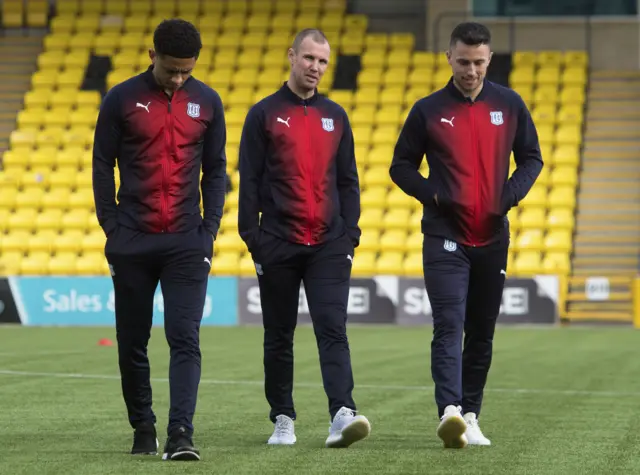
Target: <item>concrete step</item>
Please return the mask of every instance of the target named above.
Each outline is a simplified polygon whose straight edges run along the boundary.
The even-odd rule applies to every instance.
[[[600,129],[589,128],[584,133],[585,140],[636,140],[640,141],[640,130],[629,128],[608,129],[598,128]]]
[[[619,139],[607,140],[603,138],[595,139],[590,139],[589,137],[585,137],[584,148],[585,151],[593,151],[605,149],[611,151],[618,149],[622,151],[638,151],[640,144],[637,140],[621,140]]]
[[[596,170],[613,168],[617,170],[640,170],[640,160],[612,160],[608,161],[604,160],[592,160],[584,160],[582,164],[582,169],[586,171],[591,169]]]
[[[637,244],[625,244],[621,243],[611,244],[601,244],[593,243],[585,244],[576,242],[574,245],[574,252],[576,256],[590,256],[595,257],[602,256],[633,257],[638,255],[639,248]]]
[[[578,218],[576,225],[577,234],[586,233],[599,233],[606,234],[604,233],[619,234],[629,234],[636,235],[640,234],[640,223],[618,222],[607,223],[606,225],[597,220],[583,219]]]
[[[640,71],[630,70],[599,70],[590,72],[590,77],[591,81],[607,80],[611,80],[612,78],[621,79],[640,80]]]
[[[585,234],[578,232],[574,239],[574,246],[583,245],[602,245],[606,244],[609,245],[614,244],[618,245],[639,247],[640,237],[640,233],[618,234],[587,233]]]
[[[583,163],[592,160],[610,161],[623,160],[640,161],[640,150],[634,150],[630,149],[611,151],[598,151],[591,149],[593,150],[584,150],[582,158]]]
[[[640,90],[636,91],[637,90],[620,89],[622,90],[601,90],[603,91],[593,90],[588,93],[589,100],[600,100],[598,99],[607,100],[640,100]]]
[[[576,268],[583,268],[590,267],[599,271],[602,272],[602,269],[610,268],[615,269],[624,269],[637,268],[639,261],[637,256],[624,257],[610,256],[575,256],[573,260],[573,266]]]

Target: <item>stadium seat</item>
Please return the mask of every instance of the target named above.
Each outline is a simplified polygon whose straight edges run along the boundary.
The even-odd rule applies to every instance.
[[[375,275],[377,270],[376,265],[376,254],[373,252],[364,251],[362,252],[357,252],[353,260],[352,275],[358,277],[369,277]]]
[[[375,275],[401,275],[403,272],[403,267],[404,261],[402,252],[392,251],[387,251],[382,253],[376,262],[375,269]]]

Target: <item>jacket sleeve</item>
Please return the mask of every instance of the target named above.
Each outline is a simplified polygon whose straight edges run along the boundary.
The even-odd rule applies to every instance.
[[[390,175],[393,182],[408,195],[414,197],[424,204],[432,202],[437,191],[431,182],[419,173],[419,168],[426,152],[426,122],[417,102],[412,108],[403,126],[394,150],[394,154],[390,168]]]
[[[264,171],[267,149],[267,139],[264,122],[260,109],[254,105],[247,115],[242,131],[239,152],[239,179],[238,230],[241,237],[251,252],[259,230],[259,214],[261,210],[260,195],[260,185]]]
[[[202,179],[201,184],[203,203],[203,225],[215,239],[218,233],[223,213],[226,191],[226,156],[225,152],[226,142],[226,131],[224,111],[222,102],[218,93],[213,92],[213,108],[214,112],[212,120],[206,129],[203,147],[202,168]]]
[[[353,133],[347,115],[345,111],[344,118],[343,134],[338,148],[337,161],[337,184],[339,196],[341,215],[346,225],[348,235],[355,248],[359,245],[361,231],[358,225],[361,210],[360,201],[360,187],[355,155]]]
[[[513,148],[516,169],[505,185],[502,197],[502,210],[504,214],[524,199],[534,184],[543,167],[543,161],[541,153],[537,131],[530,114],[524,102],[520,99],[520,105],[517,120],[517,128]]]
[[[114,170],[119,152],[122,130],[119,101],[116,88],[106,94],[101,105],[94,133],[94,138],[92,162],[92,176],[94,199],[98,222],[108,237],[117,227],[117,209]]]

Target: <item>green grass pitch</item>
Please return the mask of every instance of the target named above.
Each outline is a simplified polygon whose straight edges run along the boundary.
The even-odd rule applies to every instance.
[[[482,427],[494,446],[445,451],[435,435],[437,422],[429,366],[430,328],[353,326],[349,329],[356,386],[354,396],[362,412],[371,420],[373,431],[368,439],[348,449],[332,450],[323,448],[329,425],[326,400],[321,384],[317,352],[311,328],[301,326],[296,333],[296,390],[298,443],[293,447],[266,447],[266,441],[272,429],[262,387],[261,329],[256,327],[208,328],[202,329],[203,369],[196,418],[195,442],[202,452],[202,463],[163,463],[159,457],[135,458],[127,454],[133,437],[125,416],[118,378],[116,348],[97,346],[99,338],[115,338],[112,328],[56,328],[0,327],[0,474],[77,474],[379,474],[629,474],[640,472],[640,333],[624,328],[500,328],[496,334],[494,360],[485,397]],[[161,328],[154,328],[150,348],[155,408],[162,445],[168,408],[168,349]]]

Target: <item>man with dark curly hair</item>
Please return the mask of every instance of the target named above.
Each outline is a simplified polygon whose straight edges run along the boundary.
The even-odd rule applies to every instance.
[[[199,334],[214,243],[222,217],[226,186],[225,121],[222,102],[217,92],[191,76],[202,46],[199,32],[191,23],[177,19],[163,21],[154,32],[154,48],[149,51],[152,64],[147,71],[112,88],[104,98],[96,125],[93,155],[93,182],[97,218],[107,237],[105,252],[111,272],[115,294],[115,316],[122,389],[130,423],[134,430],[133,454],[158,454],[147,347],[151,329],[155,290],[160,282],[164,301],[164,327],[170,350],[170,411],[163,460],[199,460],[200,456],[192,441],[194,415],[201,370]],[[114,174],[117,159],[121,182],[116,199]],[[201,197],[204,213],[200,212]]]

